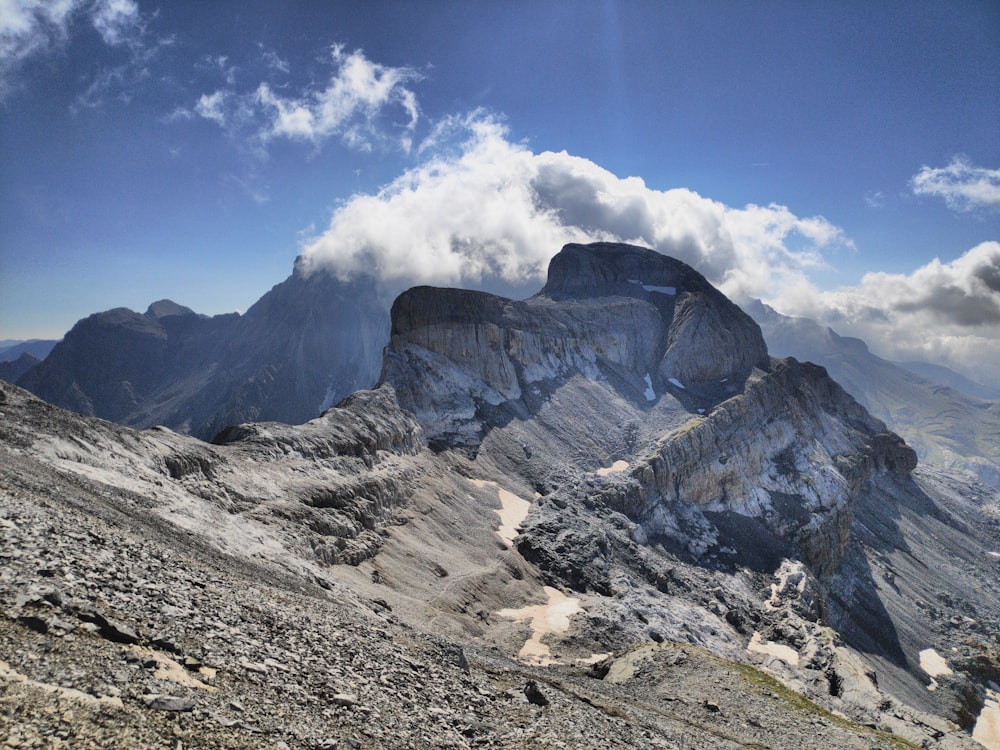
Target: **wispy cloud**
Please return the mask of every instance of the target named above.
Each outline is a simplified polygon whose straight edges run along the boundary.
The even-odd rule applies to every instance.
[[[370,150],[377,146],[390,144],[409,150],[420,113],[416,95],[410,85],[422,76],[411,68],[386,66],[368,59],[360,49],[348,53],[343,45],[334,45],[330,52],[331,75],[324,84],[288,93],[267,81],[260,82],[253,91],[237,91],[229,78],[229,87],[201,96],[193,111],[220,125],[236,140],[251,140],[250,149],[264,149],[271,140],[283,139],[308,143],[317,147],[333,137],[352,149]],[[261,48],[262,60],[269,70],[285,74],[289,72],[289,65],[272,51]]]
[[[911,180],[911,188],[917,196],[931,196],[943,198],[951,210],[964,212],[979,208],[989,208],[1000,210],[1000,169],[992,169],[975,166],[965,157],[956,155],[946,167],[934,168],[924,165]]]
[[[873,209],[881,209],[885,207],[886,203],[886,197],[884,191],[870,191],[865,194],[864,199],[867,206]]]
[[[198,115],[204,118],[212,121],[223,127],[226,126],[225,100],[226,94],[222,91],[217,91],[210,95],[202,95],[196,103],[193,111]]]
[[[88,82],[72,109],[98,106],[110,94],[120,99],[129,100],[137,84],[149,75],[147,66],[162,45],[171,43],[169,39],[151,43],[146,20],[134,0],[0,0],[0,103],[11,96],[22,87],[21,73],[25,66],[61,51],[83,24],[89,23],[109,50],[116,50],[118,60],[113,64],[100,66],[95,70],[81,71]]]
[[[101,0],[92,7],[91,20],[94,27],[101,36],[105,43],[111,46],[137,46],[142,44],[142,38],[144,34],[144,23],[137,4],[132,0]]]
[[[69,38],[69,26],[74,15],[78,13],[83,5],[83,0],[64,0],[60,2],[46,2],[42,0],[0,0],[0,101],[6,99],[18,86],[17,75],[24,64],[29,60],[61,47]]]

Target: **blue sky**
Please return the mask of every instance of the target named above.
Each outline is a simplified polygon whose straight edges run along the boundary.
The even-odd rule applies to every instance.
[[[343,276],[374,270],[396,287],[417,281],[529,292],[538,288],[546,261],[565,240],[635,240],[690,261],[733,297],[762,297],[786,313],[813,315],[843,332],[865,336],[879,354],[940,361],[986,380],[1000,357],[1000,9],[996,2],[498,2],[147,2],[143,0],[0,0],[0,338],[58,337],[82,316],[119,305],[139,310],[164,296],[208,314],[244,309],[288,274],[297,255]]]

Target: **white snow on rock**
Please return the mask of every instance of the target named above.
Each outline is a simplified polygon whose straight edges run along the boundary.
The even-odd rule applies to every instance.
[[[484,480],[469,480],[476,486],[480,488],[487,486],[497,488],[498,498],[502,506],[500,510],[494,510],[500,518],[501,524],[495,532],[508,547],[512,547],[514,539],[517,535],[521,524],[527,515],[531,506],[530,502],[498,486],[496,482]]]
[[[629,279],[629,282],[635,284],[642,286],[643,289],[648,292],[655,292],[672,296],[676,295],[676,288],[672,286],[664,286],[648,285],[639,280]]]
[[[668,381],[676,387],[683,389],[686,387],[677,379],[673,377],[668,377]]]
[[[1000,748],[1000,686],[990,681],[990,688],[987,692],[987,697],[974,727],[972,737],[984,747],[992,749]]]
[[[528,622],[532,632],[531,638],[526,642],[519,652],[519,658],[526,663],[542,666],[547,666],[558,662],[551,657],[550,647],[542,642],[542,638],[550,634],[564,633],[569,629],[571,616],[581,610],[579,599],[568,597],[553,587],[545,586],[544,590],[548,600],[546,604],[531,605],[517,609],[506,608],[497,612],[500,616],[510,618],[518,622]]]
[[[921,669],[933,678],[940,676],[953,674],[952,670],[948,666],[946,660],[933,649],[929,648],[922,650],[919,654],[919,660]],[[936,680],[932,679],[927,689],[933,691],[938,687]]]
[[[646,384],[646,388],[644,394],[647,401],[654,401],[656,397],[655,391],[654,391],[650,374],[646,373],[644,376],[644,380]]]
[[[777,658],[785,662],[791,666],[798,666],[800,657],[798,652],[789,646],[770,641],[764,641],[759,633],[755,631],[747,647],[747,653],[757,653],[769,655]]]

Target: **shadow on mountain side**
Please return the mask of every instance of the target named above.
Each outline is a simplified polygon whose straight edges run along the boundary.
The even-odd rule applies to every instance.
[[[896,624],[881,598],[871,565],[861,545],[852,541],[845,552],[840,568],[830,584],[828,601],[831,624],[840,634],[849,646],[863,653],[884,658],[902,669],[909,671],[911,667],[904,650]]]
[[[772,575],[780,566],[783,559],[797,557],[795,546],[788,540],[774,533],[759,519],[728,511],[726,512],[704,512],[704,516],[718,529],[718,548],[732,551],[718,556],[724,567],[734,570],[738,568],[746,568],[758,573]]]

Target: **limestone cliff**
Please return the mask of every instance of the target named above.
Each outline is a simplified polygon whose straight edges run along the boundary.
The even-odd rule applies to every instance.
[[[706,409],[738,391],[755,366],[767,366],[767,350],[757,325],[689,266],[640,247],[599,243],[592,245],[568,245],[551,260],[548,282],[538,295],[525,301],[514,301],[479,292],[419,287],[400,295],[392,307],[392,338],[384,360],[381,381],[393,384],[403,407],[417,414],[433,446],[476,448],[488,428],[533,413],[547,394],[574,375],[610,382],[640,403],[651,403],[670,391],[695,409]]]
[[[392,338],[384,360],[382,381],[393,385],[402,407],[415,413],[433,447],[478,451],[487,432],[536,415],[554,395],[577,378],[591,382],[622,399],[621,406],[597,408],[587,417],[589,431],[608,434],[618,430],[623,409],[639,415],[655,439],[641,451],[634,451],[627,477],[561,482],[557,494],[563,504],[587,500],[632,519],[632,538],[639,543],[665,543],[698,559],[708,556],[738,564],[756,556],[761,540],[748,538],[746,524],[752,521],[774,549],[802,558],[820,577],[835,571],[849,538],[852,499],[873,472],[892,471],[905,475],[917,465],[913,451],[831,380],[822,368],[792,360],[770,361],[758,325],[693,269],[679,261],[635,246],[600,243],[567,246],[551,260],[548,282],[538,295],[521,302],[478,292],[420,287],[401,294],[392,308]],[[565,426],[580,418],[579,410],[546,415],[543,421],[557,434],[552,442],[566,442]],[[528,530],[521,542],[525,552],[541,561],[545,544]]]

